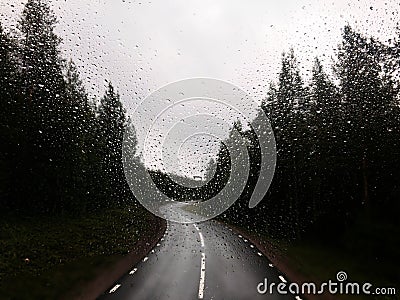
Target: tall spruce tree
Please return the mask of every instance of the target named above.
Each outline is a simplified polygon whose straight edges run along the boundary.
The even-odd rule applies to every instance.
[[[2,126],[2,130],[6,130],[7,125],[10,125],[10,122],[15,121],[15,114],[17,113],[16,104],[17,106],[15,90],[18,77],[18,68],[16,58],[16,45],[9,35],[9,34],[4,31],[0,22],[0,121]]]
[[[276,107],[278,118],[274,123],[278,124],[280,134],[278,142],[278,158],[282,164],[278,168],[283,167],[278,172],[288,177],[284,183],[291,192],[285,195],[286,200],[284,205],[286,211],[284,217],[289,218],[294,225],[290,230],[294,236],[298,236],[300,231],[300,220],[299,177],[298,168],[299,170],[300,149],[302,149],[302,131],[306,126],[304,125],[305,117],[304,119],[307,97],[307,91],[300,73],[299,64],[292,48],[288,53],[283,53],[277,87],[276,102]]]
[[[101,204],[95,201],[101,182],[94,179],[100,171],[98,167],[100,161],[95,148],[97,138],[95,130],[96,128],[96,118],[93,105],[88,96],[75,64],[71,60],[66,64],[65,75],[65,90],[62,104],[64,113],[62,117],[62,127],[68,129],[68,155],[66,159],[68,163],[67,168],[71,170],[71,184],[70,189],[75,191],[67,204],[71,207],[67,210],[83,213],[97,208]]]
[[[55,99],[61,96],[64,84],[62,73],[62,61],[59,50],[61,39],[55,34],[54,30],[57,23],[57,19],[46,0],[29,0],[25,5],[19,25],[21,33],[20,50],[23,73],[22,74],[24,81],[25,91],[28,96],[36,93],[45,94]]]
[[[348,25],[343,28],[342,42],[339,46],[337,61],[335,65],[335,71],[339,81],[341,94],[345,112],[346,125],[344,137],[348,142],[348,146],[346,150],[349,161],[355,162],[355,168],[360,170],[361,184],[361,204],[363,204],[368,208],[370,203],[371,189],[369,171],[376,164],[380,164],[376,160],[377,156],[381,148],[382,136],[386,131],[387,120],[385,117],[392,109],[394,102],[394,95],[393,90],[390,86],[391,82],[385,81],[380,52],[375,50],[379,47],[374,39],[369,39],[357,32]]]
[[[307,164],[310,176],[308,184],[307,182],[310,202],[310,218],[314,223],[322,216],[332,215],[332,211],[342,212],[337,206],[343,205],[342,201],[342,197],[330,197],[334,190],[340,189],[337,185],[337,179],[331,173],[340,172],[339,167],[343,165],[339,160],[342,149],[342,143],[340,131],[342,127],[342,113],[339,94],[336,87],[325,71],[324,67],[319,59],[315,58],[312,70],[312,75],[309,87],[310,110],[308,120],[309,133],[305,140],[310,153],[306,156],[309,160]]]
[[[15,167],[17,163],[18,147],[22,145],[23,141],[23,134],[20,129],[21,121],[20,115],[22,111],[20,98],[16,92],[18,89],[18,67],[16,57],[16,46],[14,41],[7,32],[4,31],[0,22],[0,167],[0,206],[7,207],[14,201],[10,199],[14,193],[15,186],[14,177]]]
[[[98,109],[99,136],[101,140],[101,154],[103,158],[103,174],[105,177],[108,185],[107,188],[106,197],[111,197],[110,201],[116,201],[119,203],[124,200],[119,197],[119,191],[123,191],[127,189],[123,171],[122,160],[122,146],[124,131],[127,121],[124,108],[120,100],[120,96],[111,83],[109,83],[105,94],[101,99]]]
[[[65,167],[68,154],[70,131],[63,124],[65,112],[64,97],[64,80],[62,70],[62,61],[59,48],[61,40],[55,33],[56,18],[47,1],[37,0],[29,0],[25,5],[19,25],[21,36],[19,42],[19,59],[21,66],[21,73],[22,91],[24,98],[26,114],[26,119],[24,123],[24,129],[29,137],[29,154],[25,163],[24,178],[22,182],[24,186],[23,193],[31,195],[32,206],[41,211],[57,211],[67,200],[66,190],[72,176]]]

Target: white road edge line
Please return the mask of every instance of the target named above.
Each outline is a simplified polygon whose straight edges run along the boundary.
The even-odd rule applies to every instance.
[[[205,253],[201,253],[202,257],[201,258],[201,263],[200,280],[199,286],[198,297],[199,299],[203,299],[204,295],[205,277]]]
[[[143,262],[146,262],[148,259],[148,257],[144,257],[143,260]]]
[[[287,283],[286,279],[281,275],[279,275],[279,279],[284,283]]]
[[[199,232],[199,229],[197,225],[195,224],[193,224],[197,231],[198,230]]]
[[[118,284],[114,286],[109,292],[110,294],[115,292],[121,285],[122,284]]]
[[[128,273],[131,275],[133,275],[137,270],[137,268],[135,268]]]

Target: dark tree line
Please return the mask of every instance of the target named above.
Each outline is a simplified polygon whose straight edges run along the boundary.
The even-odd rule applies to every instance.
[[[270,84],[267,97],[260,107],[270,118],[277,142],[278,159],[275,177],[267,195],[262,203],[254,209],[248,209],[248,201],[257,179],[260,165],[260,147],[255,131],[244,129],[238,121],[234,126],[249,141],[250,177],[240,199],[224,216],[229,219],[251,224],[255,222],[273,234],[297,238],[306,232],[315,231],[339,230],[351,224],[358,215],[363,214],[368,218],[380,217],[398,223],[400,191],[400,115],[399,106],[400,34],[387,43],[366,37],[346,25],[332,68],[334,78],[330,77],[319,59],[315,59],[311,78],[307,83],[301,76],[299,64],[293,50],[283,54],[278,79]],[[123,203],[132,197],[124,177],[121,160],[123,131],[129,124],[118,93],[110,82],[103,97],[98,101],[90,99],[74,63],[63,58],[60,52],[61,39],[53,32],[57,21],[46,0],[29,0],[25,6],[16,35],[12,35],[0,25],[0,208],[2,212],[21,211],[36,213],[83,213]],[[230,160],[226,148],[222,146],[216,162],[216,175],[204,187],[187,189],[176,184],[161,172],[150,172],[157,185],[168,195],[178,200],[208,199],[220,190],[229,178]]]
[[[258,207],[249,210],[248,201],[259,173],[260,150],[257,138],[252,130],[242,130],[242,136],[251,141],[248,148],[251,162],[250,176],[246,188],[238,202],[226,212],[225,217],[235,222],[259,225],[264,230],[275,236],[297,238],[309,233],[325,235],[341,232],[361,215],[369,221],[380,219],[393,224],[398,224],[400,193],[400,153],[399,60],[399,37],[386,44],[364,36],[346,25],[342,32],[342,41],[337,50],[337,56],[332,66],[334,78],[330,77],[317,57],[314,62],[311,79],[306,83],[301,75],[299,64],[293,50],[283,54],[278,80],[270,84],[267,97],[262,103],[261,108],[270,119],[276,138],[278,154],[276,173],[268,194]],[[222,165],[224,160],[218,159],[217,164]]]
[[[57,21],[46,0],[28,0],[25,6],[18,26],[19,32],[14,36],[7,32],[0,24],[0,208],[2,212],[14,211],[53,214],[66,213],[79,214],[123,203],[129,199],[131,195],[125,181],[121,160],[123,131],[128,122],[119,95],[110,82],[106,88],[105,95],[98,101],[89,99],[76,67],[72,61],[67,61],[61,56],[60,49],[61,39],[53,32]]]

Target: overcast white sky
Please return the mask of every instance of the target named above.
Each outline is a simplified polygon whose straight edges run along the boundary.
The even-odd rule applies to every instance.
[[[118,87],[126,107],[132,109],[150,92],[167,83],[188,77],[212,77],[232,82],[252,94],[258,102],[264,97],[269,81],[276,78],[282,51],[294,47],[306,76],[316,54],[329,64],[335,47],[340,41],[340,31],[346,22],[367,34],[376,36],[384,40],[393,36],[399,15],[399,0],[354,1],[288,0],[154,0],[150,1],[110,0],[55,0],[50,3],[59,19],[57,30],[63,39],[63,51],[76,62],[91,93],[100,95],[104,88],[104,79],[109,79]],[[0,6],[1,22],[11,28],[19,17],[24,1],[1,0]]]
[[[163,0],[153,1],[105,0],[51,0],[52,6],[60,21],[57,29],[64,42],[63,47],[68,57],[72,57],[78,65],[90,87],[94,86],[93,92],[98,93],[98,88],[103,89],[104,78],[111,79],[119,88],[127,106],[132,107],[139,101],[135,93],[144,94],[170,82],[189,77],[213,77],[229,81],[251,92],[254,86],[263,96],[266,88],[261,88],[274,78],[279,68],[280,53],[290,47],[294,47],[306,72],[311,66],[314,55],[319,55],[328,62],[334,53],[333,49],[340,41],[340,30],[347,22],[366,33],[386,39],[394,34],[394,29],[399,18],[400,3],[396,0],[357,1],[279,0],[255,0],[251,1],[225,0]],[[23,1],[2,0],[0,5],[1,21],[6,24],[14,24],[19,17]]]

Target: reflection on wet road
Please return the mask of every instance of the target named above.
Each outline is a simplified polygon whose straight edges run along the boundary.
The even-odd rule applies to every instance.
[[[98,299],[110,299],[296,299],[292,296],[274,295],[262,295],[257,292],[257,285],[266,278],[271,282],[279,283],[286,282],[285,278],[260,251],[245,238],[235,233],[229,228],[215,221],[209,221],[197,224],[183,224],[169,222],[164,236],[153,250],[137,265],[117,282]]]

